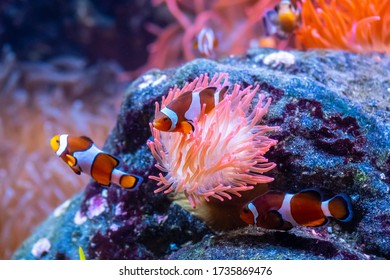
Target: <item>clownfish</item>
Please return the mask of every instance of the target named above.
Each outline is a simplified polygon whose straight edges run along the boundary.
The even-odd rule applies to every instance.
[[[197,36],[193,46],[199,52],[201,56],[206,57],[210,57],[213,55],[213,51],[218,45],[218,41],[216,36],[213,30],[209,27],[203,27]]]
[[[304,226],[315,227],[325,225],[328,221],[328,217],[332,217],[342,222],[350,222],[353,216],[352,205],[350,198],[344,194],[339,194],[323,202],[321,193],[315,189],[307,189],[295,194],[286,193],[279,191],[269,191],[262,195],[257,197],[242,208],[240,214],[240,218],[248,224],[252,224],[263,228],[270,229],[288,230],[297,225]]]
[[[128,174],[116,168],[119,164],[120,160],[112,155],[108,154],[97,148],[91,139],[85,136],[72,136],[65,134],[55,136],[50,140],[50,144],[53,150],[62,160],[66,162],[75,173],[79,175],[83,172],[88,174],[96,181],[103,186],[107,186],[111,183],[117,184],[123,188],[137,188],[143,180],[140,176]]]
[[[228,85],[218,91],[216,87],[209,87],[199,91],[191,91],[185,92],[171,102],[157,113],[153,122],[153,126],[157,129],[163,131],[176,132],[189,133],[194,130],[193,122],[200,114],[202,110],[202,107],[205,103],[205,114],[209,113],[224,97],[228,89]]]
[[[263,24],[266,32],[266,36],[271,36],[276,35],[280,39],[287,39],[290,34],[299,26],[300,22],[300,11],[292,5],[291,1],[287,0],[283,0],[278,4],[277,4],[273,10],[268,10],[263,18]]]

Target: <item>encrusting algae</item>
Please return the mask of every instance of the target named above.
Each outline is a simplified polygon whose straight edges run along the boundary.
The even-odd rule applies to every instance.
[[[184,194],[193,208],[199,207],[206,202],[231,200],[235,197],[241,197],[241,192],[251,191],[258,184],[270,183],[274,179],[262,174],[274,168],[276,164],[267,160],[263,155],[278,142],[264,135],[268,132],[276,131],[278,127],[271,127],[259,124],[266,113],[271,103],[270,97],[263,105],[265,98],[263,94],[257,95],[258,87],[249,86],[242,90],[239,85],[235,85],[232,92],[225,95],[224,99],[220,101],[210,113],[204,114],[205,106],[202,106],[202,113],[194,121],[194,131],[189,134],[159,131],[151,125],[153,140],[149,140],[147,144],[157,161],[156,167],[167,175],[161,173],[157,176],[148,177],[157,181],[159,188],[154,192],[172,193],[176,195]],[[210,81],[206,73],[180,89],[175,86],[161,102],[162,109],[172,101],[188,91],[199,92],[208,87],[215,87],[217,92],[228,84],[228,74],[222,73],[213,77]],[[156,102],[155,115],[160,111],[160,105]],[[252,100],[258,97],[257,103],[251,108]]]

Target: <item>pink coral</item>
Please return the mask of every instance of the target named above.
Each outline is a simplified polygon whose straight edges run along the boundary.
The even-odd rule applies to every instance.
[[[251,0],[214,0],[210,1],[202,0],[191,1],[181,0],[154,0],[152,5],[157,5],[165,3],[169,11],[176,21],[165,28],[161,28],[151,23],[146,26],[146,29],[158,37],[156,41],[149,46],[149,57],[146,69],[155,67],[159,68],[163,68],[175,66],[182,62],[192,60],[198,56],[193,46],[196,37],[203,27],[207,27],[212,28],[216,34],[218,41],[218,45],[214,51],[216,57],[227,55],[244,53],[248,48],[252,40],[257,41],[262,35],[262,17],[267,9],[273,8],[279,1],[277,0],[255,1]]]
[[[260,94],[257,104],[250,110],[251,104],[259,88],[250,86],[242,90],[239,85],[235,85],[232,93],[228,95],[208,114],[201,113],[199,119],[194,122],[194,132],[190,134],[163,132],[157,130],[151,126],[154,140],[147,143],[153,155],[157,161],[156,167],[167,174],[149,177],[158,182],[159,188],[154,192],[175,193],[184,193],[194,208],[205,200],[209,201],[211,197],[221,200],[232,199],[232,195],[241,196],[240,192],[253,189],[256,184],[272,182],[273,178],[261,174],[274,168],[276,163],[270,162],[263,155],[278,142],[263,135],[278,128],[258,124],[266,113],[271,102],[270,97],[263,106],[264,95]],[[194,90],[199,91],[210,85],[219,89],[228,84],[228,74],[215,75],[210,82],[206,73],[180,89],[174,87],[162,101],[161,106],[162,108],[186,91]],[[156,112],[160,111],[160,106],[156,102]]]

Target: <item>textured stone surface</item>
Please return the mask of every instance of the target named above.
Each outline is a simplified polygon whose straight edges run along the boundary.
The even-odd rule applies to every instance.
[[[106,142],[105,150],[122,157],[124,169],[144,176],[145,182],[137,192],[131,192],[113,187],[105,189],[91,182],[82,193],[75,197],[65,212],[58,217],[50,216],[22,246],[13,258],[64,258],[78,259],[78,245],[83,247],[88,259],[146,259],[152,258],[191,259],[201,258],[224,259],[358,259],[390,257],[390,170],[390,74],[390,58],[379,54],[358,55],[342,52],[291,52],[295,57],[295,64],[287,68],[282,64],[272,67],[262,64],[264,57],[275,50],[250,50],[246,55],[226,58],[216,62],[199,58],[176,69],[150,71],[133,82],[126,92],[116,126]],[[153,166],[154,160],[145,144],[150,135],[149,124],[154,115],[154,103],[174,85],[181,86],[203,73],[213,74],[219,72],[229,72],[231,84],[238,83],[243,86],[259,84],[261,89],[274,99],[264,122],[269,125],[279,125],[281,130],[269,136],[280,141],[266,156],[277,164],[277,168],[267,173],[276,179],[269,186],[278,190],[294,192],[310,187],[322,188],[325,193],[347,193],[352,197],[355,213],[355,219],[349,224],[330,223],[325,227],[313,229],[296,228],[289,232],[256,232],[246,229],[225,233],[218,235],[209,230],[201,221],[171,202],[163,194],[154,194],[155,183],[147,179],[148,175],[158,173]],[[47,238],[51,243],[50,250],[39,257],[31,255],[31,248],[40,238]],[[83,214],[76,219],[81,225],[74,224],[77,211]]]

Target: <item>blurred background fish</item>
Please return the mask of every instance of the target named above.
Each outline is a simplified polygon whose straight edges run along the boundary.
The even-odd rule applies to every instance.
[[[208,27],[203,27],[199,33],[196,38],[196,40],[194,43],[194,47],[201,57],[207,57],[205,58],[211,57],[215,55],[214,50],[218,45],[218,40],[215,33],[212,28]]]
[[[263,18],[263,22],[266,32],[266,36],[276,36],[280,39],[287,39],[294,30],[299,26],[300,22],[300,11],[292,5],[291,1],[287,0],[283,0],[278,3],[273,10],[268,10]]]

